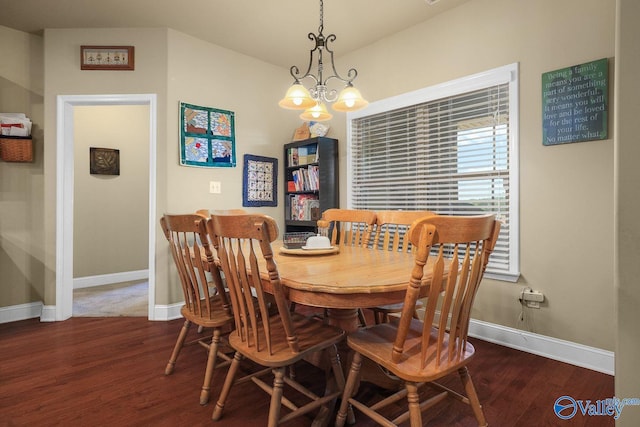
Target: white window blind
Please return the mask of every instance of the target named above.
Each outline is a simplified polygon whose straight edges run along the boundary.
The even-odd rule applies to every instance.
[[[349,164],[349,207],[356,209],[385,210],[429,210],[446,215],[476,215],[494,212],[503,222],[500,236],[487,270],[488,276],[515,281],[519,272],[518,253],[517,162],[514,158],[517,111],[512,104],[516,89],[508,72],[505,82],[494,78],[486,79],[488,83],[476,82],[472,90],[467,90],[468,80],[458,85],[451,83],[443,90],[436,91],[439,96],[435,99],[429,99],[427,90],[424,102],[416,102],[386,111],[384,107],[374,107],[374,113],[350,119]]]

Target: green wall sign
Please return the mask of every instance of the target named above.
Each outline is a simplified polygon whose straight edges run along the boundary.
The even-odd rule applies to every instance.
[[[543,145],[555,145],[575,142],[608,139],[608,59],[599,60],[570,67],[542,74]]]

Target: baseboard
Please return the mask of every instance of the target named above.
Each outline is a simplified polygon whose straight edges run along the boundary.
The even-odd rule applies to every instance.
[[[102,275],[88,276],[73,279],[73,288],[77,289],[104,285],[118,283],[148,279],[149,275],[148,270],[139,270],[137,271],[132,271],[115,273]]]
[[[167,321],[177,319],[182,317],[180,310],[185,303],[174,303],[176,304],[164,305],[155,305],[154,310],[154,321]]]
[[[472,319],[469,326],[469,336],[508,347],[578,366],[611,375],[615,373],[615,357],[614,352],[608,351],[563,340],[490,323]]]
[[[28,303],[5,307],[0,308],[0,323],[6,323],[23,320],[40,317],[43,310],[43,306],[42,302],[31,302],[33,303]]]
[[[615,373],[615,356],[613,352],[604,350],[546,336],[486,322],[472,319],[469,328],[469,335],[475,338],[545,357],[611,375]],[[55,321],[55,306],[45,306],[40,302],[24,304],[0,308],[0,323],[5,323],[39,317],[42,322]],[[156,305],[154,309],[154,321],[167,321],[181,318],[180,310],[183,303],[176,303],[167,305]]]
[[[51,306],[44,305],[42,309],[42,313],[40,317],[40,321],[43,322],[53,322],[57,321],[56,316],[56,307],[55,305]]]

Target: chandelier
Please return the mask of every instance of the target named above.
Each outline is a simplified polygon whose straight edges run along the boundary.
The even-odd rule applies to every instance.
[[[329,43],[335,42],[336,37],[334,33],[324,37],[323,32],[323,0],[320,0],[320,23],[317,34],[309,33],[308,38],[315,42],[315,47],[310,51],[308,68],[303,75],[295,64],[290,69],[290,73],[294,79],[294,83],[287,91],[285,96],[279,103],[280,107],[287,109],[305,110],[299,117],[306,121],[323,121],[331,119],[332,115],[328,112],[325,103],[333,103],[332,108],[337,111],[344,112],[359,110],[367,106],[368,102],[363,99],[359,91],[353,86],[352,82],[357,76],[357,70],[353,68],[349,69],[345,78],[339,75],[334,64],[334,53],[329,47]],[[338,95],[337,89],[332,89],[327,86],[327,82],[334,79],[342,82],[346,85]],[[334,73],[326,77],[324,76],[325,66],[323,59],[323,54],[327,54],[330,62],[330,70]],[[313,86],[307,88],[299,82],[307,78],[313,82]],[[317,57],[317,74],[313,74],[311,69],[314,61],[314,56]]]

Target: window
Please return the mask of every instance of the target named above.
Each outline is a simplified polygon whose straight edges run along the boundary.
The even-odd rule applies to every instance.
[[[516,281],[519,275],[518,176],[518,68],[516,63],[472,76],[373,103],[366,109],[348,115],[348,203],[350,208],[377,210],[391,209],[428,210],[447,215],[475,215],[494,212],[504,223],[485,276],[503,280]]]

